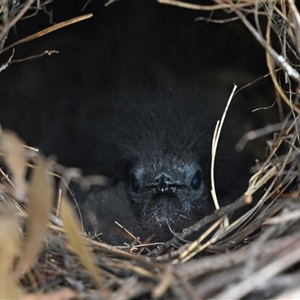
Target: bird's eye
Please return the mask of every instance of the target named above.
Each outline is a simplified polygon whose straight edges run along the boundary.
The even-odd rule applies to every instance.
[[[194,175],[191,182],[191,186],[194,190],[198,190],[200,188],[201,182],[201,172],[198,170]]]
[[[130,177],[130,181],[133,191],[136,192],[140,189],[140,185],[139,182],[134,174],[132,173]]]

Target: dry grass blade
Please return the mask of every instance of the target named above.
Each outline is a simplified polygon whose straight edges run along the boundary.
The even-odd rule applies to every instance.
[[[153,289],[152,294],[154,298],[159,298],[163,296],[163,295],[169,287],[171,283],[173,276],[173,268],[172,264],[168,264],[166,267],[165,272],[161,275],[162,278],[159,284]]]
[[[47,172],[46,162],[43,158],[39,157],[36,167],[33,171],[29,187],[29,200],[27,212],[28,212],[27,231],[27,236],[21,258],[17,266],[15,274],[18,279],[20,277],[32,267],[40,252],[43,247],[45,237],[47,230],[50,213],[51,213],[52,203],[54,196],[54,191],[50,182],[50,178]]]
[[[219,203],[217,197],[215,185],[214,176],[214,170],[216,154],[217,149],[219,140],[220,138],[221,132],[229,106],[230,106],[231,102],[236,90],[237,86],[235,84],[228,100],[222,116],[221,120],[217,122],[214,133],[212,143],[212,152],[211,173],[211,181],[212,187],[211,192],[214,203],[216,209],[220,209]],[[224,226],[228,225],[228,219],[227,222],[225,222]]]
[[[199,238],[192,243],[190,245],[187,250],[180,254],[179,261],[184,262],[188,261],[189,260],[197,254],[202,251],[206,248],[212,243],[216,241],[214,237],[207,242],[203,244],[200,243],[210,234],[220,226],[220,224],[224,221],[223,217],[209,227]]]
[[[232,9],[232,5],[233,3],[222,1],[214,1],[217,2],[210,5],[200,5],[191,3],[183,2],[185,1],[171,0],[157,0],[158,3],[176,6],[183,8],[195,10],[210,11],[218,10],[223,9]],[[237,1],[236,6],[240,8],[245,7],[246,7],[252,4],[251,2],[252,0],[248,1],[244,1],[244,3],[241,1]],[[264,0],[259,1],[263,3]]]
[[[18,22],[30,7],[34,2],[34,0],[28,0],[28,1],[26,4],[19,12],[14,18],[13,20],[4,24],[3,28],[1,28],[0,35],[0,41],[5,37],[9,30],[11,28]],[[1,2],[0,4],[2,4]]]
[[[290,300],[294,299],[295,300],[300,299],[300,288],[296,288],[287,292],[282,293],[282,294],[275,298],[273,299],[276,300],[284,300],[288,299]]]
[[[291,247],[290,251],[283,253],[280,260],[276,260],[272,262],[244,280],[238,284],[232,287],[228,287],[225,291],[214,297],[214,299],[241,299],[254,289],[254,287],[264,283],[282,271],[287,269],[295,263],[298,263],[300,259],[300,242],[298,238]]]
[[[83,235],[80,229],[80,225],[78,223],[76,219],[73,211],[66,198],[62,197],[60,212],[62,220],[63,220],[66,233],[69,242],[78,256],[79,259],[82,264],[90,273],[97,285],[103,292],[107,293],[108,290],[103,281],[100,274],[100,269],[96,267],[94,257],[91,252],[83,242]]]
[[[66,288],[63,288],[58,291],[50,292],[49,292],[42,295],[40,294],[31,295],[27,295],[22,298],[22,300],[66,300],[83,299],[78,294],[70,289]]]
[[[90,14],[88,14],[86,15],[80,16],[54,25],[47,28],[36,33],[18,41],[10,45],[3,49],[2,53],[20,44],[25,43],[30,41],[41,37],[52,32],[81,21],[83,21],[92,17],[94,15]]]
[[[19,299],[23,296],[23,292],[21,288],[16,282],[13,275],[13,263],[16,257],[20,255],[20,236],[18,219],[15,211],[12,206],[6,205],[2,212],[0,216],[0,226],[1,230],[0,237],[0,299]]]

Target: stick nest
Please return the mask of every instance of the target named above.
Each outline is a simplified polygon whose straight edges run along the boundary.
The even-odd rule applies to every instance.
[[[11,179],[2,173],[0,216],[0,298],[44,299],[73,299],[77,298],[100,299],[166,298],[171,299],[259,299],[268,298],[283,299],[300,297],[299,283],[300,239],[300,210],[298,180],[299,141],[298,118],[300,113],[298,99],[300,77],[298,72],[300,44],[300,15],[293,1],[215,1],[210,7],[175,1],[160,0],[161,3],[199,10],[222,10],[228,13],[229,20],[217,20],[223,22],[238,19],[244,24],[266,51],[266,61],[275,89],[279,108],[288,108],[280,110],[282,122],[245,135],[238,147],[242,147],[249,140],[265,134],[273,133],[273,139],[268,142],[269,155],[265,162],[255,167],[255,173],[250,179],[248,188],[238,201],[226,207],[221,208],[189,228],[177,233],[172,240],[164,244],[146,244],[134,243],[115,247],[89,239],[83,235],[73,208],[65,196],[69,179],[74,176],[74,170],[68,170],[39,155],[35,150],[28,147],[13,132],[2,130],[0,136],[0,149],[4,163],[10,171]],[[41,9],[46,2],[36,1],[19,2],[1,0],[0,5],[0,52],[3,48],[8,31],[21,17],[28,16],[29,9]],[[235,210],[249,204],[255,197],[260,199],[234,223],[223,222]],[[208,229],[197,240],[188,242],[189,234],[208,224]],[[52,176],[60,177],[60,193],[56,196]],[[59,207],[54,209],[52,203],[54,198],[59,199]],[[273,49],[272,44],[281,45],[280,51]],[[30,180],[25,179],[29,167],[31,172]],[[266,20],[266,26],[260,26],[260,19]]]

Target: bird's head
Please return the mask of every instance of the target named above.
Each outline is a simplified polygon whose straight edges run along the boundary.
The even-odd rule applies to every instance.
[[[200,164],[193,160],[179,158],[172,156],[163,156],[155,155],[135,162],[130,169],[129,184],[129,194],[133,204],[137,217],[147,224],[150,223],[154,224],[158,223],[163,226],[167,224],[174,228],[179,227],[191,221],[195,222],[205,210],[208,196],[206,186],[203,179],[203,173]]]

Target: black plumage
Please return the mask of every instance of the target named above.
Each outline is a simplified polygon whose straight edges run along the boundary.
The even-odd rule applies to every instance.
[[[210,195],[210,168],[212,136],[216,122],[221,117],[233,81],[237,81],[236,74],[230,80],[230,72],[215,71],[222,61],[229,62],[225,52],[236,53],[236,42],[233,51],[215,46],[216,36],[211,25],[194,23],[194,13],[167,6],[163,6],[154,1],[129,1],[116,3],[104,9],[97,6],[94,19],[58,31],[54,36],[31,42],[26,50],[18,49],[16,58],[21,58],[50,49],[58,49],[60,54],[12,65],[6,71],[1,73],[1,106],[0,117],[1,125],[15,130],[31,145],[41,148],[46,155],[56,154],[59,162],[67,166],[80,167],[85,174],[103,174],[112,179],[112,185],[108,187],[93,187],[86,193],[81,192],[78,187],[74,187],[75,195],[83,212],[85,228],[92,234],[103,232],[102,240],[116,245],[131,240],[113,221],[117,221],[143,240],[156,231],[155,240],[165,241],[172,236],[169,227],[178,232],[214,210]],[[216,174],[217,191],[223,205],[234,200],[243,192],[247,182],[248,159],[237,155],[234,150],[235,143],[244,131],[238,112],[234,107],[226,122],[217,155]]]
[[[133,88],[123,88],[117,91],[111,96],[108,107],[94,113],[90,135],[94,140],[94,147],[89,149],[88,159],[97,172],[109,176],[113,181],[112,187],[93,187],[86,196],[80,197],[79,202],[82,209],[85,228],[92,234],[103,232],[102,240],[111,243],[120,243],[131,240],[114,222],[119,222],[135,235],[145,239],[155,233],[155,241],[165,241],[173,236],[170,230],[177,232],[199,220],[213,210],[210,194],[210,169],[212,136],[217,121],[221,117],[226,101],[226,96],[203,82],[201,90],[170,89],[162,88],[151,89],[137,85]],[[221,204],[225,204],[236,199],[246,187],[247,171],[245,158],[239,158],[234,150],[234,145],[242,129],[234,107],[225,126],[219,146],[216,173],[217,190],[221,200]],[[217,97],[222,97],[225,101],[220,101]]]

